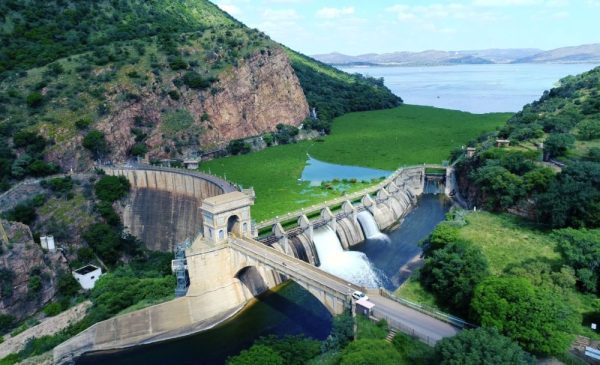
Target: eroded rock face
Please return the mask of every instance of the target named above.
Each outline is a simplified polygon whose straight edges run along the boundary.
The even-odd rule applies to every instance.
[[[148,84],[141,90],[134,89],[129,85],[119,85],[106,91],[107,103],[111,112],[93,127],[104,132],[111,149],[108,159],[117,162],[123,162],[129,157],[132,146],[136,143],[132,128],[141,129],[147,136],[144,141],[148,148],[148,159],[181,158],[200,151],[209,151],[226,146],[230,140],[259,135],[274,130],[278,123],[298,125],[308,116],[309,108],[302,88],[285,52],[279,48],[273,48],[267,51],[258,52],[233,67],[222,72],[218,81],[212,84],[210,88],[200,91],[191,89],[184,85],[177,88],[173,85],[187,72],[182,71],[173,76],[148,74]],[[48,154],[48,159],[61,165],[62,169],[80,171],[91,164],[90,154],[81,147],[82,136],[77,136],[53,147]],[[123,96],[129,93],[138,95],[134,100],[122,101]],[[168,91],[175,91],[179,95],[175,98],[168,95]]]
[[[14,222],[0,221],[9,237],[9,245],[2,243],[2,252],[0,256],[0,270],[3,274],[2,290],[0,290],[0,313],[12,315],[18,319],[26,317],[38,311],[55,296],[57,289],[57,275],[60,270],[69,270],[65,259],[59,252],[53,253],[45,252],[33,239],[29,227],[23,224]],[[39,277],[40,286],[32,283],[33,277]]]

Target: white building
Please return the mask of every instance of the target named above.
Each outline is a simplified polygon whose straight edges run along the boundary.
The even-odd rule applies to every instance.
[[[93,288],[96,282],[102,274],[101,268],[95,266],[90,264],[73,271],[72,273],[75,279],[78,281],[82,288],[88,290]]]
[[[40,241],[42,248],[47,250],[51,252],[55,252],[56,250],[54,238],[53,236],[40,236]]]

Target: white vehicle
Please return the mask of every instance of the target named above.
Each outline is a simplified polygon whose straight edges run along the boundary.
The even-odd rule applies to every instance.
[[[368,300],[368,296],[362,292],[360,291],[354,291],[352,294],[352,298],[356,300],[358,300],[363,299]]]

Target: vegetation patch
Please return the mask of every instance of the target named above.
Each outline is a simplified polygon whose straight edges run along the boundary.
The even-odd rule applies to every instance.
[[[162,130],[166,133],[176,133],[184,130],[188,128],[193,124],[194,120],[191,114],[187,110],[179,109],[172,111],[167,112],[163,115],[163,119]]]

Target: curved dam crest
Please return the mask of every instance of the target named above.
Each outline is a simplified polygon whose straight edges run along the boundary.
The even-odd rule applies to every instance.
[[[132,199],[131,206],[141,206],[148,195],[146,191],[166,192],[171,194],[171,201],[176,202],[179,196],[191,197],[198,210],[199,222],[191,219],[182,226],[173,225],[170,229],[199,233],[191,246],[186,251],[185,265],[190,281],[186,295],[171,301],[113,318],[97,324],[55,348],[54,359],[57,364],[69,363],[83,353],[119,349],[185,336],[210,328],[238,312],[255,296],[290,279],[301,285],[334,314],[343,312],[348,304],[348,290],[358,290],[361,286],[351,285],[322,270],[315,271],[322,263],[315,242],[315,231],[327,230],[330,238],[335,239],[344,251],[365,240],[374,231],[365,230],[358,218],[359,213],[372,215],[372,223],[382,230],[400,221],[412,208],[423,191],[427,179],[424,166],[397,170],[380,184],[369,189],[312,207],[321,214],[311,221],[306,215],[312,211],[301,211],[297,217],[297,226],[286,232],[278,219],[253,225],[249,211],[255,196],[237,190],[234,186],[225,182],[208,180],[197,184],[190,180],[199,179],[195,173],[189,180],[185,171],[114,169],[111,174],[126,176],[132,183],[134,191],[141,192],[139,200]],[[172,247],[167,234],[159,232],[162,236],[154,238],[162,244],[153,247]],[[271,226],[271,233],[268,237],[257,238],[258,229]],[[275,257],[267,259],[262,252],[265,245],[275,249],[268,252]],[[145,225],[132,225],[129,229],[138,229],[144,235]],[[142,213],[131,208],[132,216],[143,217]],[[311,273],[323,276],[318,280],[310,277]],[[189,214],[191,208],[180,210]],[[297,271],[301,267],[306,272]]]

